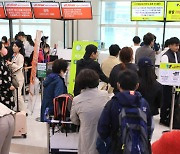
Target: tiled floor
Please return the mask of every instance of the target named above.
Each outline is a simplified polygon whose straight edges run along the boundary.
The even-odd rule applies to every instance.
[[[47,134],[47,128],[46,123],[43,123],[36,121],[36,118],[39,117],[40,109],[40,96],[39,96],[35,105],[34,111],[32,115],[30,113],[29,116],[27,118],[27,138],[16,138],[12,139],[10,154],[48,154]],[[168,130],[168,127],[165,127],[161,125],[159,125],[159,115],[154,117],[155,125],[155,129],[152,138],[152,142],[153,142],[159,138],[164,130]],[[59,139],[59,142],[64,142],[64,140]]]

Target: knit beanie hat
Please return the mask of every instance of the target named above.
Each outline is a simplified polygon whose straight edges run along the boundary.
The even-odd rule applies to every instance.
[[[152,145],[152,154],[180,154],[180,131],[178,130],[174,130],[176,131],[167,132],[163,134],[159,140],[155,141]]]

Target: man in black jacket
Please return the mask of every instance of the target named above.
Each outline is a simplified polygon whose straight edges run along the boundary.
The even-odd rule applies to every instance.
[[[168,126],[169,126],[170,118],[171,103],[172,97],[172,86],[170,86],[164,85],[163,88],[163,103],[161,108],[160,119],[160,123],[165,125]],[[179,50],[179,46],[180,42],[178,38],[177,37],[173,37],[169,39],[169,50],[165,52],[163,56],[161,58],[161,63],[180,63],[180,52],[177,50]]]
[[[104,82],[108,83],[108,79],[109,80],[102,71],[102,70],[99,63],[96,61],[95,61],[98,57],[97,47],[95,45],[91,44],[87,46],[86,47],[85,51],[86,51],[82,59],[78,60],[76,66],[76,76],[78,75],[81,70],[86,68],[95,70],[98,74],[100,79]],[[80,90],[77,86],[75,81],[74,93],[74,97],[75,96],[79,94],[80,94]]]

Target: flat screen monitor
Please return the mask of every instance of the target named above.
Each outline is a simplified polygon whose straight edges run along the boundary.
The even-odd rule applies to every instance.
[[[87,2],[62,2],[61,5],[63,19],[76,20],[87,19],[85,20],[90,19],[88,20],[92,19],[92,9],[91,2],[85,1]]]
[[[58,2],[33,2],[32,5],[33,10],[34,14],[34,18],[39,19],[61,19],[61,15],[60,6]]]
[[[164,17],[165,3],[164,1],[132,1],[131,4],[131,21],[164,21]]]
[[[180,1],[169,1],[167,2],[166,15],[166,21],[180,21]]]
[[[0,19],[2,19],[6,18],[6,17],[3,4],[4,3],[0,2]]]
[[[12,19],[31,19],[33,18],[31,6],[30,2],[5,2],[5,8],[7,16],[7,18]]]

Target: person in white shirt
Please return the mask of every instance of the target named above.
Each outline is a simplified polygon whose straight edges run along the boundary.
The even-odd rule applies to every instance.
[[[160,123],[164,125],[169,126],[170,120],[171,101],[172,99],[172,86],[170,86],[164,85],[163,88],[163,100],[164,100],[161,108],[160,121]],[[180,63],[180,52],[178,51],[179,49],[180,42],[178,38],[177,37],[173,37],[169,39],[169,50],[167,50],[161,58],[161,63]]]
[[[15,112],[11,110],[7,107],[4,104],[0,103],[0,154],[9,154],[10,149],[11,139],[14,133],[15,125],[14,117],[13,115]]]
[[[137,36],[136,35],[133,39],[133,41],[134,45],[130,47],[133,49],[133,59],[132,63],[135,63],[135,59],[136,51],[140,46],[141,39]]]

